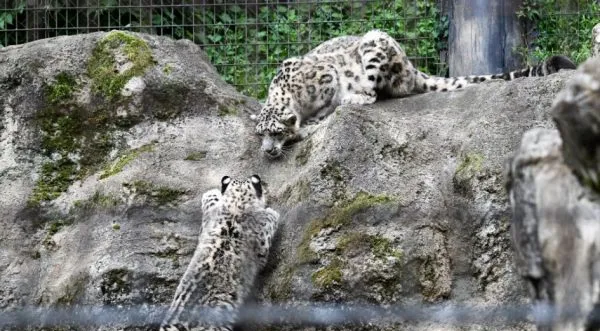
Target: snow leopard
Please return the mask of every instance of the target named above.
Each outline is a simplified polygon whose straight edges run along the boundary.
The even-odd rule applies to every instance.
[[[258,273],[266,264],[272,241],[279,224],[279,213],[267,207],[260,178],[257,174],[245,180],[235,180],[225,175],[221,181],[221,189],[211,189],[202,195],[202,227],[196,250],[176,290],[174,298],[160,327],[159,331],[181,331],[186,330],[201,331],[231,331],[236,320],[238,309],[248,297]],[[208,321],[197,322],[199,318],[221,318]],[[207,314],[208,309],[212,314]]]
[[[256,122],[255,133],[262,137],[261,151],[270,158],[279,158],[282,154],[285,145],[301,140],[306,137],[306,131],[300,129],[308,124],[318,122],[333,112],[337,106],[349,104],[372,104],[379,98],[396,98],[433,91],[443,92],[460,89],[469,85],[490,80],[511,80],[519,77],[542,76],[551,74],[563,69],[575,69],[576,65],[568,57],[560,55],[550,57],[541,64],[502,74],[482,75],[446,78],[427,75],[414,67],[399,44],[390,35],[378,30],[372,30],[361,36],[345,36],[332,39],[320,45],[305,55],[284,60],[270,84],[267,98],[259,114],[250,116]]]

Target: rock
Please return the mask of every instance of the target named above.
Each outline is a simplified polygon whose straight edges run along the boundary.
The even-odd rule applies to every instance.
[[[600,55],[600,23],[594,26],[592,30],[592,56],[596,56]]]
[[[527,302],[525,285],[514,269],[509,238],[510,213],[502,177],[503,160],[518,146],[520,136],[531,127],[552,127],[548,110],[554,95],[563,87],[570,71],[542,78],[522,78],[509,82],[491,82],[449,93],[433,93],[363,106],[341,107],[323,122],[312,136],[292,147],[284,160],[271,162],[259,153],[260,141],[247,114],[258,112],[259,103],[241,95],[220,79],[200,49],[190,42],[146,35],[112,32],[49,39],[0,49],[1,154],[0,161],[0,225],[0,309],[13,310],[23,305],[59,306],[100,305],[131,307],[143,304],[169,304],[176,286],[191,257],[200,228],[200,197],[204,191],[218,186],[221,176],[261,175],[273,208],[281,212],[284,225],[271,262],[261,277],[255,300],[278,303],[300,303],[305,301],[417,305],[435,303],[510,305]],[[368,330],[410,329],[481,330],[482,326],[415,325],[364,326]],[[499,325],[501,330],[531,330],[532,324]],[[115,330],[127,325],[115,322],[102,330]]]
[[[557,96],[553,106],[553,113],[558,129],[533,129],[525,133],[519,148],[509,163],[508,185],[513,213],[513,224],[512,233],[516,251],[516,261],[520,272],[530,285],[533,298],[539,303],[551,305],[555,310],[550,321],[540,321],[537,327],[541,330],[596,330],[599,326],[597,317],[592,318],[592,314],[597,312],[599,300],[597,285],[600,279],[600,270],[597,266],[600,258],[597,248],[600,243],[600,206],[598,199],[599,180],[598,175],[598,155],[600,136],[597,126],[600,115],[600,60],[596,57],[583,64],[565,88]]]

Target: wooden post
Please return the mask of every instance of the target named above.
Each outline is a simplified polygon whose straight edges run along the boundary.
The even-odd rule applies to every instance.
[[[505,71],[517,69],[521,66],[520,60],[514,54],[513,49],[521,44],[521,28],[516,13],[521,4],[521,0],[454,0],[449,30],[449,62],[450,76],[457,76],[473,74],[480,74],[501,73]]]

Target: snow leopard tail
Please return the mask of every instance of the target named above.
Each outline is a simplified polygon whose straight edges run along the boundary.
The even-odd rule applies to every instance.
[[[509,81],[521,77],[525,77],[546,76],[557,72],[562,69],[576,69],[575,63],[567,57],[562,55],[556,55],[547,59],[539,64],[522,69],[501,74],[485,75],[476,75],[446,78],[430,76],[420,72],[417,76],[416,86],[421,92],[434,91],[440,91],[444,92],[459,89],[469,85],[491,80],[505,80]]]

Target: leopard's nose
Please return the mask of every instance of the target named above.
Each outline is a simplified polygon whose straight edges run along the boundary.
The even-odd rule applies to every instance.
[[[281,154],[279,150],[275,148],[272,148],[264,150],[268,157],[272,158],[276,158],[280,156],[280,154]]]

